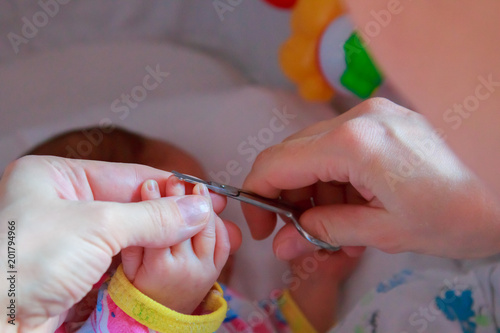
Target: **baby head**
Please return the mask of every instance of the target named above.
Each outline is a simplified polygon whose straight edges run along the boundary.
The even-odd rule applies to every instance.
[[[63,157],[113,162],[142,164],[167,171],[173,170],[203,178],[204,174],[202,167],[198,161],[185,151],[169,143],[140,135],[124,129],[118,128],[104,132],[98,127],[89,128],[69,131],[51,138],[32,149],[25,155],[49,155]]]

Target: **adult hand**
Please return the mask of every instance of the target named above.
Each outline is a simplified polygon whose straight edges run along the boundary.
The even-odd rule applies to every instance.
[[[2,248],[7,251],[8,220],[15,222],[15,237],[16,263],[6,261],[6,251],[2,256],[2,271],[7,272],[7,264],[14,264],[17,278],[15,291],[16,309],[16,322],[18,331],[41,332],[54,330],[61,314],[85,296],[110,265],[112,256],[128,246],[167,247],[192,237],[203,228],[213,212],[209,200],[199,195],[160,199],[152,201],[139,202],[141,184],[148,179],[155,179],[163,190],[170,173],[144,166],[64,159],[55,157],[42,157],[26,156],[12,163],[7,169],[0,183],[0,240]],[[214,208],[218,213],[224,208],[226,199],[213,195]],[[6,279],[2,277],[2,305],[8,306]]]
[[[349,246],[370,246],[392,253],[409,251],[456,258],[469,258],[486,256],[500,251],[500,211],[496,202],[478,179],[461,164],[421,115],[382,99],[371,99],[336,118],[316,124],[288,138],[282,143],[267,149],[259,155],[243,187],[267,197],[277,197],[281,194],[296,202],[314,196],[318,205],[307,210],[299,219],[303,227],[314,236],[334,245]],[[311,245],[301,238],[291,225],[287,225],[276,235],[273,248],[280,259],[289,259],[310,250]],[[244,205],[244,212],[254,237],[259,239],[267,237],[275,227],[275,215]],[[341,189],[348,192],[338,193],[339,183],[348,185]]]

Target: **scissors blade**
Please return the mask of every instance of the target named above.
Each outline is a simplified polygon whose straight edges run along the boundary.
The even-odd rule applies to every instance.
[[[188,175],[175,171],[171,171],[179,180],[194,184],[200,183],[206,185],[208,189],[212,190],[212,191],[226,196],[233,197],[237,197],[240,193],[240,189],[227,185],[218,183],[213,181],[206,181],[196,177]]]
[[[280,199],[272,199],[260,196],[260,195],[231,186],[211,181],[206,181],[196,177],[180,173],[176,171],[171,172],[180,180],[190,183],[195,184],[199,183],[204,184],[212,191],[240,201],[259,207],[272,212],[286,217],[290,219],[300,234],[311,243],[321,248],[331,251],[338,251],[341,247],[336,247],[314,237],[304,230],[298,221],[298,218],[301,214],[300,210],[291,204]]]
[[[200,183],[205,185],[211,190],[217,193],[225,195],[226,194],[224,189],[218,186],[211,184],[211,182],[203,180],[199,178],[181,173],[176,171],[171,171],[173,175],[175,175],[179,180],[194,184]]]

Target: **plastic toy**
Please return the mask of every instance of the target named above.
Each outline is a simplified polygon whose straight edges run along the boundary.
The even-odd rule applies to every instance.
[[[383,78],[363,44],[360,37],[341,5],[340,0],[265,0],[269,3],[281,8],[291,8],[291,36],[281,47],[279,61],[284,72],[298,87],[299,92],[306,100],[323,101],[331,99],[337,91],[353,94],[361,98],[369,98],[383,82]]]

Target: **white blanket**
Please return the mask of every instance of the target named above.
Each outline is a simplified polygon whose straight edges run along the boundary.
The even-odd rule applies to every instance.
[[[182,1],[176,0],[128,0],[112,1],[90,0],[81,1],[69,0],[0,0],[0,62],[11,60],[37,52],[70,45],[101,42],[105,44],[132,40],[165,42],[169,41],[208,51],[231,63],[253,81],[263,84],[291,86],[280,70],[277,60],[278,49],[288,36],[290,28],[290,11],[280,10],[266,4],[264,0],[219,0],[215,1],[197,0]],[[13,43],[8,37],[8,33],[14,41],[20,41],[13,34],[20,36],[23,42]],[[221,9],[220,2],[227,5]],[[35,27],[30,30],[30,24]]]

